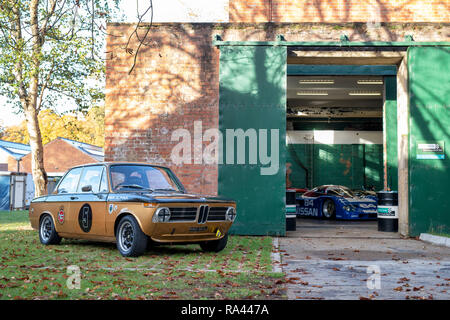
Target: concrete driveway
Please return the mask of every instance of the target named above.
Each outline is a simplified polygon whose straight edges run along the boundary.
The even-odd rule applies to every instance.
[[[287,237],[278,238],[279,251],[281,255],[281,267],[288,277],[287,290],[288,299],[446,299],[450,299],[450,249],[425,243],[414,239],[402,239],[397,233],[377,232],[377,221],[330,221],[307,219],[297,219],[297,231],[287,232]]]

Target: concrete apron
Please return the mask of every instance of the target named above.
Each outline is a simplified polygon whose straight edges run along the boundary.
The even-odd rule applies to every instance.
[[[281,262],[277,264],[286,274],[288,299],[324,299],[333,300],[344,299],[348,300],[361,299],[450,299],[450,252],[449,248],[434,245],[413,239],[402,239],[397,233],[377,232],[377,222],[371,221],[338,222],[308,219],[297,219],[297,231],[287,233],[286,237],[277,238]]]

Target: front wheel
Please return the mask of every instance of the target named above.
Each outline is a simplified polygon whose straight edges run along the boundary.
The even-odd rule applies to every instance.
[[[335,205],[334,201],[330,199],[326,199],[323,204],[322,209],[322,215],[327,219],[331,219],[335,218],[336,208],[335,210]]]
[[[223,250],[226,247],[228,239],[228,234],[227,234],[222,238],[217,240],[207,241],[200,243],[200,247],[203,248],[201,249],[207,252],[219,252]]]
[[[136,257],[142,255],[145,251],[147,247],[148,241],[148,237],[144,234],[135,218],[132,216],[126,216],[121,219],[117,228],[116,241],[117,247],[122,256],[127,257]]]
[[[48,214],[46,214],[41,218],[39,228],[39,238],[41,243],[45,245],[59,244],[61,242],[61,238],[56,231],[53,221],[52,217]]]

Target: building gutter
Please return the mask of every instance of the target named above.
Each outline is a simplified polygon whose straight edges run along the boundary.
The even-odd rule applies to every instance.
[[[372,47],[406,47],[404,48],[415,46],[450,46],[450,42],[426,42],[404,41],[394,41],[390,42],[376,41],[361,42],[341,41],[317,41],[313,42],[301,41],[285,41],[281,40],[277,41],[223,41],[217,34],[212,42],[213,46],[278,46],[301,47]]]

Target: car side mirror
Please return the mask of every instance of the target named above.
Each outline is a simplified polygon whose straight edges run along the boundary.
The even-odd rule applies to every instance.
[[[91,192],[92,190],[92,186],[90,185],[85,185],[87,186],[83,186],[81,190],[83,191],[81,192]]]

